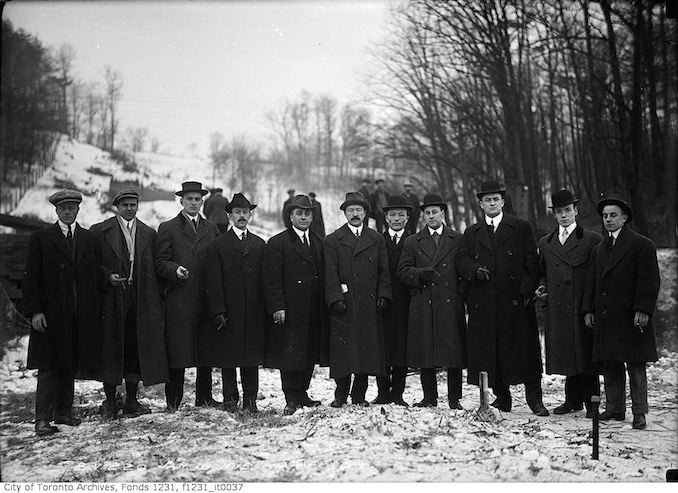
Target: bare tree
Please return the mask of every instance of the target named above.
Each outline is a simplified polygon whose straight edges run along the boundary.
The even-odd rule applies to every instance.
[[[123,83],[121,74],[109,66],[105,66],[105,103],[107,110],[108,123],[107,127],[108,133],[106,141],[107,146],[107,150],[112,151],[115,147],[115,138],[119,123],[117,116],[117,106],[122,96]]]

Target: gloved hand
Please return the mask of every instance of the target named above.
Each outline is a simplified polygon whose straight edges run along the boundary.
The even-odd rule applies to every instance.
[[[334,312],[338,314],[342,314],[346,312],[347,311],[347,307],[345,301],[339,301],[332,303],[331,307]]]
[[[484,266],[482,266],[477,268],[476,275],[476,280],[481,281],[485,281],[490,279],[490,271]]]
[[[382,312],[388,305],[388,301],[386,298],[380,297],[377,300],[377,310],[378,312]]]
[[[227,318],[225,313],[220,313],[222,314],[219,314],[214,317],[214,321],[217,326],[217,330],[222,330],[220,329],[225,328],[227,322]]]
[[[435,269],[431,266],[427,266],[421,271],[419,276],[421,281],[429,281],[433,279],[435,275]]]

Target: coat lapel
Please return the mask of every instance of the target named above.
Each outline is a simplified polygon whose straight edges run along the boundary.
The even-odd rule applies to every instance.
[[[488,250],[493,251],[494,249],[493,243],[486,225],[484,216],[482,222],[478,223],[477,226],[476,238],[477,242],[485,246]]]
[[[510,216],[505,213],[503,218],[496,230],[494,237],[494,247],[497,248],[510,238],[515,232],[515,220]],[[489,235],[489,231],[487,234]]]
[[[357,243],[357,238],[352,232],[347,223],[338,230],[338,234],[340,243],[348,247],[353,250],[355,250]]]
[[[429,231],[428,227],[426,227],[417,234],[417,238],[420,248],[431,260],[435,257],[436,249],[435,243]]]
[[[565,262],[570,263],[569,258],[565,250],[561,244],[559,239],[558,234],[559,229],[557,227],[555,231],[551,236],[548,242],[547,241],[548,248],[551,253]],[[566,241],[566,245],[568,244],[571,238],[568,238],[568,241]],[[570,235],[571,237],[575,235]]]
[[[448,226],[443,226],[443,230],[438,247],[433,258],[433,265],[436,265],[441,259],[445,257],[454,246],[455,244],[455,239],[453,235],[452,231]]]
[[[369,235],[369,230],[365,227],[363,227],[362,233],[357,240],[354,251],[354,256],[368,248],[375,243],[375,239],[370,233]]]
[[[50,233],[51,240],[55,245],[63,254],[63,255],[69,259],[69,261],[73,262],[73,259],[65,237],[64,237],[62,232],[57,221],[52,229]]]
[[[625,225],[618,236],[605,265],[603,275],[610,271],[624,256],[631,246],[633,242],[632,233],[628,231],[627,227]],[[601,244],[606,253],[607,249],[605,246],[605,240]]]
[[[303,244],[299,237],[294,230],[290,228],[288,231],[289,235],[290,242],[292,243],[292,247],[293,251],[303,259],[312,262],[313,260],[313,254],[311,248]],[[309,236],[309,242],[310,240],[310,234]]]
[[[231,247],[243,255],[245,250],[245,245],[243,241],[239,239],[239,238],[235,233],[233,228],[230,228],[225,234],[227,240]]]
[[[135,258],[141,259],[142,253],[150,241],[152,236],[151,229],[137,218],[137,225],[135,241]]]
[[[180,212],[179,217],[182,225],[182,229],[183,233],[187,236],[194,242],[196,237],[196,232],[193,226],[185,216]]]

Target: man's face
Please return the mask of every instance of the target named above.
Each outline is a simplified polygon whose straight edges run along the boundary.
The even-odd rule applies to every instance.
[[[386,214],[385,219],[388,225],[392,230],[397,231],[402,230],[405,226],[409,217],[406,209],[389,209]]]
[[[503,208],[505,201],[502,195],[498,193],[488,194],[482,196],[479,202],[481,208],[488,217],[495,217],[500,214]]]
[[[190,216],[194,216],[198,214],[203,203],[202,193],[196,192],[187,192],[181,197],[180,202],[183,206],[183,210],[186,214]]]
[[[251,218],[252,214],[251,209],[244,207],[234,207],[229,215],[229,217],[235,226],[242,230],[246,229],[248,223]]]
[[[625,214],[619,206],[615,205],[605,205],[602,212],[602,217],[604,225],[607,231],[611,233],[623,227],[628,218],[627,214]]]
[[[359,205],[350,205],[345,209],[344,213],[350,225],[355,227],[359,227],[363,222],[365,215],[365,210],[363,206]]]
[[[427,206],[423,212],[425,221],[428,227],[432,229],[438,229],[443,223],[444,216],[442,208],[439,206]]]
[[[118,213],[121,217],[127,221],[131,221],[136,215],[138,211],[138,200],[133,198],[126,198],[119,201],[116,206]]]
[[[313,214],[311,209],[306,209],[296,208],[292,210],[290,216],[291,222],[293,226],[302,231],[306,231],[310,226],[313,219]]]
[[[56,212],[58,217],[61,222],[67,225],[71,225],[75,222],[77,215],[79,211],[79,203],[75,202],[60,202],[56,207]]]
[[[564,228],[568,227],[575,222],[575,218],[578,213],[578,208],[573,204],[569,204],[562,207],[557,207],[553,209],[554,216],[556,217],[558,224]]]

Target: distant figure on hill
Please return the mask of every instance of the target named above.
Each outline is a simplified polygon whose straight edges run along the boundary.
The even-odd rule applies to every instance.
[[[382,233],[386,226],[383,208],[387,206],[389,195],[386,191],[383,179],[377,179],[375,182],[375,190],[370,198],[371,202],[370,206],[372,215],[376,222],[376,228],[379,233]]]
[[[215,223],[221,234],[222,234],[228,230],[229,222],[228,214],[226,212],[226,207],[229,202],[227,198],[222,195],[223,189],[221,188],[215,188],[210,190],[210,196],[205,200],[204,204],[203,211],[207,219]]]
[[[314,208],[313,211],[313,220],[310,227],[311,231],[315,233],[321,238],[325,238],[325,228],[321,203],[316,200],[316,194],[310,191],[308,195]]]
[[[366,203],[368,203],[368,209],[365,210],[365,215],[363,223],[365,227],[369,226],[369,219],[371,211],[369,209],[369,202],[371,201],[372,191],[373,187],[370,179],[364,178],[361,186],[357,191],[362,194],[364,198]]]
[[[403,195],[407,200],[407,202],[411,205],[412,209],[405,229],[407,230],[409,234],[415,234],[417,230],[419,222],[420,212],[419,208],[420,202],[418,197],[414,191],[413,185],[409,182],[405,182],[403,186],[404,190]]]
[[[283,223],[285,228],[290,228],[292,225],[289,215],[286,212],[288,205],[291,204],[295,196],[295,189],[291,188],[287,190],[288,195],[288,199],[283,203],[282,210],[282,217]]]

